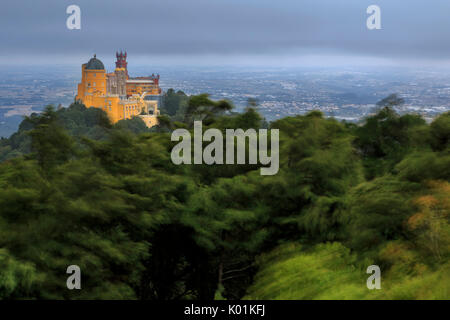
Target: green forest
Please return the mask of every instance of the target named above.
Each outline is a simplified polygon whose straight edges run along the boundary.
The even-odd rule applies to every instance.
[[[159,126],[148,129],[139,117],[111,124],[102,110],[74,103],[67,108],[46,107],[43,112],[26,117],[12,137],[0,139],[0,299],[147,299],[151,300],[204,299],[448,299],[450,295],[450,112],[443,113],[428,124],[420,115],[395,113],[396,96],[381,100],[375,113],[357,124],[328,118],[318,111],[268,122],[259,114],[257,101],[250,100],[245,111],[237,113],[228,100],[213,100],[206,94],[188,96],[180,91],[170,90],[165,94]],[[173,165],[170,155],[175,142],[171,142],[171,132],[176,128],[192,129],[193,120],[203,120],[203,126],[223,130],[230,128],[261,128],[280,129],[280,170],[275,176],[261,176],[258,165]],[[381,270],[381,290],[368,290],[366,268],[377,264]],[[78,265],[81,270],[81,290],[67,290],[68,265]]]

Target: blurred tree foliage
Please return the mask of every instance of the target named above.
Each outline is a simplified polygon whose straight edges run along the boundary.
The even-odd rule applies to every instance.
[[[360,124],[350,125],[325,116],[317,111],[268,123],[257,113],[257,101],[251,100],[243,113],[232,113],[232,103],[225,100],[215,101],[205,94],[189,97],[173,90],[166,93],[161,125],[148,130],[138,117],[111,125],[104,111],[74,103],[68,108],[55,111],[52,107],[24,119],[16,133],[0,142],[0,298],[75,299],[263,299],[386,299],[428,299],[449,297],[449,245],[450,113],[442,114],[429,125],[418,115],[397,115],[390,106],[397,103],[393,97],[380,104],[380,111]],[[172,148],[171,131],[176,128],[192,128],[193,120],[203,120],[204,127],[255,129],[267,127],[280,130],[280,170],[275,176],[260,176],[259,165],[173,165],[170,156]],[[367,291],[365,269],[372,264],[381,265],[383,290]],[[79,265],[82,273],[82,290],[66,289],[67,265]]]
[[[170,87],[164,94],[162,98],[162,102],[161,113],[167,115],[171,116],[175,116],[184,115],[186,110],[189,97],[182,91],[176,91]]]

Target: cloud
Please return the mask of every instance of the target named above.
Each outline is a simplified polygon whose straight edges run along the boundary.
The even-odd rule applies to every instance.
[[[149,1],[135,0],[38,0],[18,0],[2,3],[0,26],[0,38],[3,57],[18,55],[42,57],[58,54],[63,55],[112,54],[118,49],[125,49],[135,55],[260,55],[285,54],[291,52],[302,52],[310,54],[341,54],[374,56],[382,58],[447,59],[450,53],[450,20],[448,16],[450,5],[449,0],[436,0],[432,2],[425,0],[396,1],[390,0],[376,0],[382,11],[382,30],[369,31],[366,27],[366,9],[374,1],[362,0],[279,0],[275,1],[259,0],[156,0]],[[71,3],[81,6],[82,30],[67,30],[66,25],[66,9]]]

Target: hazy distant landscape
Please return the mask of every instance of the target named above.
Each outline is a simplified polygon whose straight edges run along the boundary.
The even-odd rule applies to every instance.
[[[130,63],[129,71],[137,76],[144,76],[154,73],[161,74],[161,87],[165,90],[172,88],[183,91],[187,94],[209,93],[215,99],[230,99],[236,106],[238,111],[242,110],[249,98],[257,98],[260,111],[268,120],[278,119],[285,116],[301,114],[314,109],[321,109],[326,115],[350,121],[358,121],[373,111],[376,102],[392,93],[397,93],[405,99],[405,104],[399,112],[419,113],[430,119],[439,114],[450,109],[450,72],[434,69],[380,68],[295,68],[219,67],[169,66],[134,65]],[[0,76],[0,136],[7,137],[15,131],[23,116],[42,110],[44,106],[50,104],[68,106],[73,100],[81,74],[78,62],[72,66],[59,66],[5,67]],[[113,70],[113,65],[106,65],[107,70]]]

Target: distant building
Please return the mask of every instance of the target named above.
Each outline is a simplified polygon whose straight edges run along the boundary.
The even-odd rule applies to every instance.
[[[134,116],[140,117],[148,127],[152,127],[158,123],[157,118],[159,114],[159,107],[161,99],[161,90],[159,86],[160,75],[153,75],[149,77],[142,77],[130,78],[128,74],[127,65],[127,53],[116,53],[116,69],[111,73],[107,73],[102,62],[94,56],[88,63],[82,65],[82,76],[81,83],[78,84],[78,92],[76,99],[80,101],[87,107],[92,107],[99,108],[105,111],[113,123],[125,119],[129,119]]]

